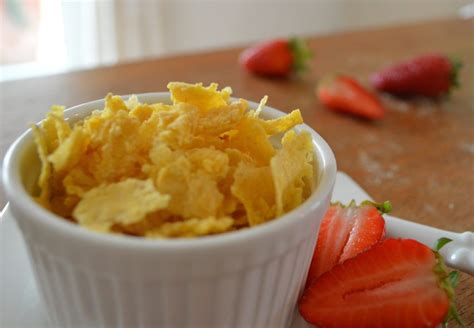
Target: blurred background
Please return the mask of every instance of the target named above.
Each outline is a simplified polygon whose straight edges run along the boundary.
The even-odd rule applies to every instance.
[[[227,0],[54,0],[0,0],[1,32],[0,47],[0,81],[10,80],[106,65],[152,57],[163,56],[248,44],[256,41],[280,36],[324,34],[371,27],[457,16],[471,16],[473,12],[472,0],[318,0],[311,1]]]

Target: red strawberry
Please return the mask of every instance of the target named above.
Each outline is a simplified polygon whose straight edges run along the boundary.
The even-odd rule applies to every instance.
[[[435,327],[449,315],[460,321],[455,308],[451,304],[454,294],[454,288],[457,278],[457,272],[447,275],[441,255],[415,240],[387,239],[368,250],[338,265],[315,281],[307,288],[299,302],[299,309],[305,320],[321,328],[332,327],[408,327],[412,328],[423,327]]]
[[[327,107],[336,111],[352,114],[363,118],[372,119],[379,119],[383,117],[385,110],[376,96],[367,90],[355,80],[347,76],[338,76],[329,80],[325,80],[318,86],[317,95],[320,101]]]
[[[355,256],[361,252],[366,250],[376,244],[384,237],[385,229],[385,222],[381,214],[389,212],[391,209],[390,201],[379,205],[366,200],[358,207],[353,200],[348,206],[343,206],[339,203],[332,205],[328,210],[321,224],[317,243],[308,274],[308,283],[317,278],[322,274],[332,268],[337,264]]]
[[[430,97],[437,97],[449,93],[452,87],[459,87],[458,74],[462,64],[458,61],[451,60],[444,55],[434,54],[430,54],[411,59],[411,60],[394,65],[383,70],[371,76],[371,80],[372,84],[376,89],[399,95],[418,95]]]
[[[239,60],[241,65],[249,71],[258,74],[268,76],[283,77],[287,76],[294,71],[299,72],[306,70],[306,61],[313,56],[306,44],[302,39],[295,38],[289,39],[278,39],[261,43],[245,50],[241,54]]]

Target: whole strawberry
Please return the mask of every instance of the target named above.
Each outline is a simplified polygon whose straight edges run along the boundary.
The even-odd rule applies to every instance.
[[[298,73],[307,69],[307,60],[311,58],[312,54],[307,45],[304,41],[298,38],[291,38],[289,39],[277,39],[257,44],[250,48],[245,49],[241,54],[239,59],[241,66],[251,72],[259,75],[275,77],[285,77],[294,72]]]
[[[458,77],[459,71],[462,65],[459,61],[452,60],[445,56],[440,54],[428,54],[394,65],[372,75],[371,80],[373,87],[381,91],[385,91],[392,94],[406,96],[417,95],[429,97],[438,97],[449,93],[452,88],[459,86]]]

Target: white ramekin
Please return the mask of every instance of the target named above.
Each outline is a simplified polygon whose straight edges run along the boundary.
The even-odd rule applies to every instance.
[[[107,235],[91,232],[56,216],[36,204],[28,194],[34,189],[39,170],[39,162],[30,129],[17,139],[7,152],[3,168],[3,181],[12,212],[23,234],[43,301],[46,305],[52,326],[67,327],[288,327],[292,319],[297,299],[303,287],[321,220],[328,206],[335,181],[336,165],[334,156],[328,145],[316,132],[306,125],[300,125],[295,129],[310,131],[319,167],[318,187],[307,201],[298,208],[271,222],[250,229],[196,239],[150,240],[123,236]],[[80,119],[95,109],[103,107],[103,99],[74,107],[66,111],[66,117],[72,120]],[[150,93],[138,95],[140,102],[169,102],[169,93]],[[263,112],[264,118],[274,118],[285,114],[267,106]]]

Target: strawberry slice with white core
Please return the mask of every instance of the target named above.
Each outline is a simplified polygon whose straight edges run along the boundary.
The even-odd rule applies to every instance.
[[[456,271],[446,274],[446,268],[440,254],[415,240],[405,239],[388,239],[379,243],[368,250],[336,266],[311,283],[305,291],[299,303],[299,309],[305,320],[321,328],[330,327],[404,327],[408,328],[427,327],[436,327],[445,320],[451,317],[463,325],[454,306],[454,289],[458,276]]]
[[[353,200],[348,206],[344,206],[339,203],[331,205],[322,221],[317,243],[308,275],[308,283],[336,265],[354,256],[378,243],[384,237],[385,229],[385,222],[381,214],[391,211],[391,206],[389,202],[379,204],[368,201],[362,203],[358,207]]]

